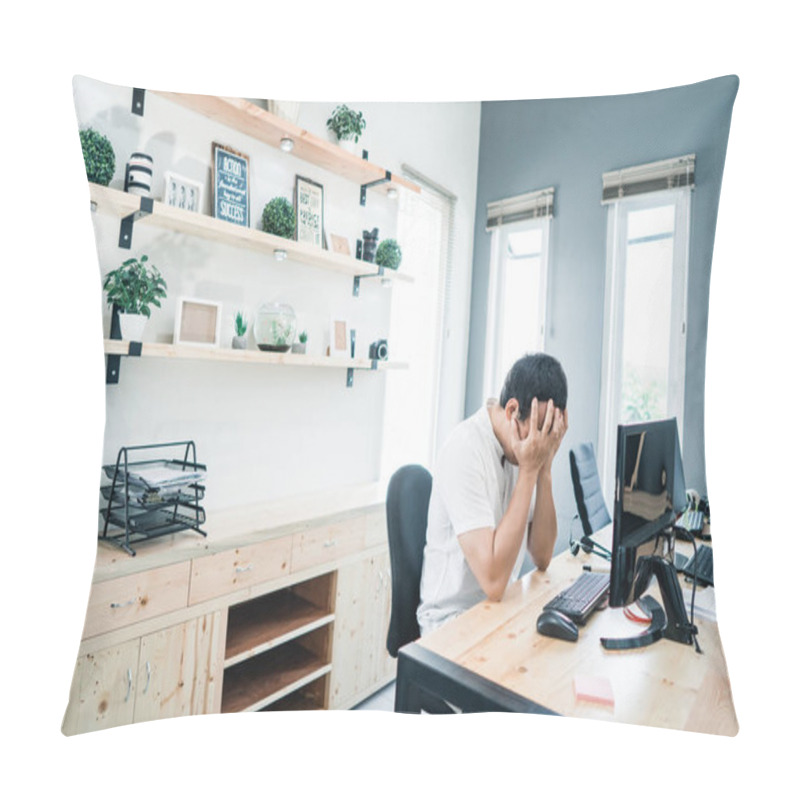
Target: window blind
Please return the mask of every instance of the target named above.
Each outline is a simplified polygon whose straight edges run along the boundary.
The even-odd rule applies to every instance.
[[[553,216],[554,196],[554,187],[544,189],[493,202],[487,204],[487,219],[486,230],[490,231],[506,224],[519,221]]]
[[[695,154],[611,171],[603,174],[602,203],[611,203],[627,197],[682,187],[694,188],[695,162]]]

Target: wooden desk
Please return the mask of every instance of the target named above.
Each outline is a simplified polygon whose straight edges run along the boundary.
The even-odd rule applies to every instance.
[[[580,632],[576,643],[545,637],[536,632],[536,620],[544,604],[579,576],[585,562],[601,569],[609,564],[600,558],[581,553],[576,558],[566,551],[555,558],[546,572],[531,572],[510,587],[501,603],[483,602],[399,652],[396,711],[419,711],[419,691],[428,691],[467,711],[494,710],[524,711],[621,722],[735,736],[738,729],[723,651],[713,614],[700,613],[697,607],[713,606],[713,589],[697,589],[695,615],[701,654],[695,648],[664,639],[644,648],[626,651],[606,651],[600,643],[600,636],[628,636],[642,631],[646,627],[628,620],[621,609],[608,608],[594,613]],[[576,676],[603,677],[611,681],[614,708],[576,699],[573,680]],[[655,581],[648,592],[660,600]],[[691,546],[680,542],[678,548],[690,554]],[[690,586],[680,577],[681,586]]]

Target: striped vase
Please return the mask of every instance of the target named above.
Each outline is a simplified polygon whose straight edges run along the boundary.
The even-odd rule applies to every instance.
[[[153,169],[153,159],[150,155],[138,152],[133,152],[126,166],[125,177],[125,192],[147,197],[150,197],[152,183]]]

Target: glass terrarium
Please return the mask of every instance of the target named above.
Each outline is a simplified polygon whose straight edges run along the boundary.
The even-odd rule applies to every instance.
[[[259,349],[264,351],[285,352],[289,351],[295,338],[296,330],[296,316],[291,306],[280,303],[265,303],[259,308],[254,325],[254,332],[255,340]]]

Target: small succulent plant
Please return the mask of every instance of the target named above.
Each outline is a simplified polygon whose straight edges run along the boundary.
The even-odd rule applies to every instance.
[[[246,335],[248,322],[246,318],[242,311],[237,311],[235,318],[235,328],[237,336],[242,336]]]

